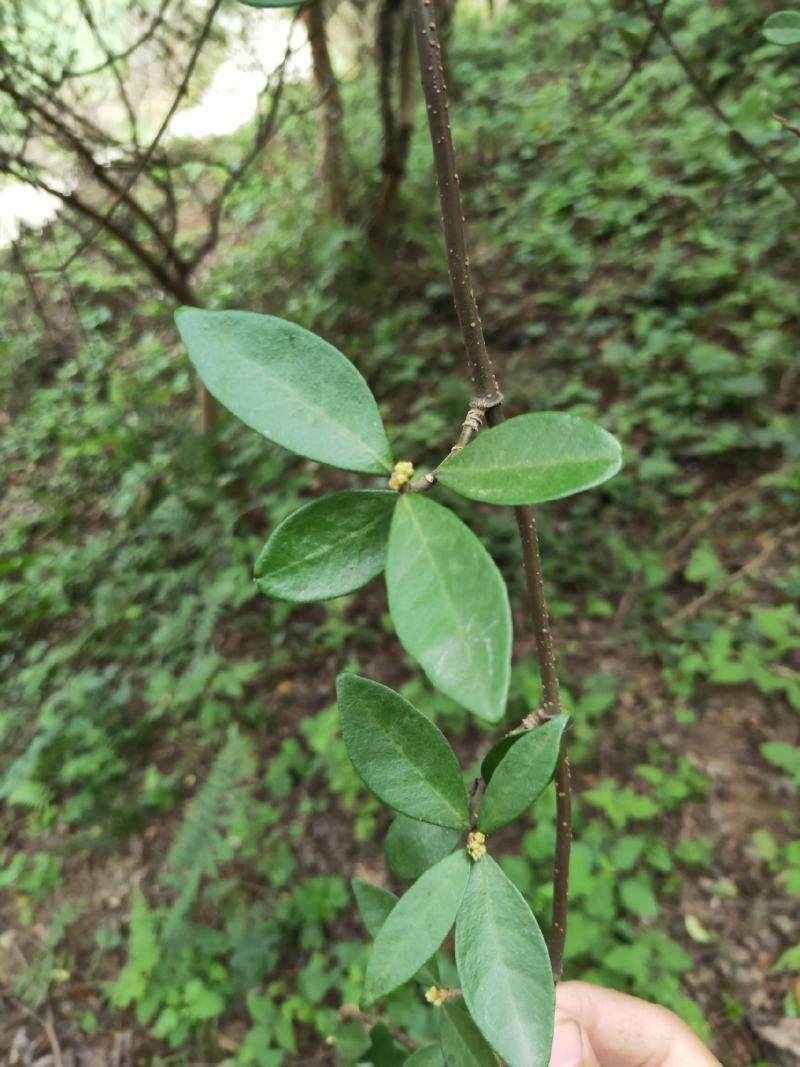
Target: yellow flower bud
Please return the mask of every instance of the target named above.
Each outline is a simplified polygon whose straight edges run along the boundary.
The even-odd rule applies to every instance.
[[[425,993],[425,998],[427,1002],[439,1008],[448,1001],[448,990],[434,985],[428,988]]]
[[[398,491],[412,480],[414,473],[414,464],[408,461],[399,461],[394,466],[389,482],[389,488]]]
[[[486,854],[485,835],[479,831],[469,832],[466,849],[473,861],[478,861]]]

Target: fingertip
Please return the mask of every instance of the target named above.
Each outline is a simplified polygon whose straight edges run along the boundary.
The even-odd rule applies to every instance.
[[[579,1023],[557,1011],[552,1049],[548,1067],[599,1067]]]

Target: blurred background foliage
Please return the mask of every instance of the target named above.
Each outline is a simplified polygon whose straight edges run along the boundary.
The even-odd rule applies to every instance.
[[[0,909],[0,1047],[29,1062],[259,1065],[398,1063],[436,1032],[435,1010],[405,987],[373,1018],[356,1011],[367,950],[347,884],[356,873],[399,888],[382,863],[386,818],[347,762],[332,702],[335,673],[346,665],[399,688],[446,729],[466,766],[475,767],[491,741],[462,710],[428,688],[392,635],[381,584],[325,605],[294,607],[265,600],[252,583],[252,563],[269,531],[300,502],[359,480],[289,456],[221,414],[212,433],[198,433],[194,383],[171,321],[176,300],[276,313],[323,334],[359,365],[380,400],[397,455],[423,465],[442,456],[467,410],[424,119],[414,76],[408,156],[389,196],[374,41],[382,8],[361,1],[324,10],[337,83],[336,197],[319,146],[331,134],[330,89],[301,57],[282,85],[278,122],[260,146],[256,135],[276,90],[277,56],[254,118],[225,134],[166,137],[136,174],[158,121],[147,115],[135,135],[118,109],[78,124],[92,155],[76,158],[68,140],[28,129],[8,73],[38,56],[42,83],[27,82],[28,103],[63,98],[77,116],[92,94],[59,75],[96,39],[62,55],[43,0],[24,32],[5,7],[0,85],[0,194],[32,176],[105,212],[126,190],[139,199],[114,209],[124,238],[89,224],[68,205],[41,227],[7,228],[0,282],[2,419],[0,509]],[[594,417],[623,440],[626,469],[602,490],[540,508],[545,568],[567,703],[576,718],[571,743],[577,792],[567,972],[667,1003],[709,1040],[728,1067],[789,1066],[800,1044],[800,839],[800,611],[797,239],[800,143],[790,124],[798,109],[799,52],[765,43],[760,26],[777,5],[753,0],[674,0],[666,5],[521,0],[493,9],[459,0],[449,39],[452,114],[484,326],[511,412],[552,407]],[[129,62],[107,66],[101,79],[126,78],[164,115],[206,14],[198,4],[121,0],[105,25],[133,30],[161,16],[164,48],[147,53],[151,96]],[[508,513],[451,500],[490,546],[512,588],[517,632],[509,726],[538,705],[539,685],[524,617],[517,545]],[[544,796],[520,832],[498,834],[492,850],[546,924],[553,839],[552,798]],[[198,105],[231,50],[253,40],[258,12],[235,20],[223,5],[180,109]],[[149,270],[130,243],[151,249],[193,288],[187,298]],[[211,245],[209,208],[232,173]],[[659,9],[672,44],[652,28]]]

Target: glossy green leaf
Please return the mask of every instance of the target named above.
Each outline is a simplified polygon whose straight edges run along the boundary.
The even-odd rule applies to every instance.
[[[772,43],[783,46],[791,46],[800,43],[800,12],[787,10],[774,13],[764,22],[763,33],[765,38]]]
[[[400,641],[418,662],[436,687],[487,721],[497,722],[504,713],[509,682],[512,629],[506,586],[494,562],[469,528],[454,513],[420,494],[405,494],[399,501],[392,520],[386,567],[386,578],[391,615]]]
[[[258,587],[269,596],[296,602],[320,601],[343,595],[361,587],[378,575],[384,568],[392,513],[397,500],[397,494],[387,490],[359,490],[338,492],[310,502],[288,517],[275,529],[255,564],[255,576]]]
[[[458,829],[466,828],[469,823],[469,812],[462,775],[455,756],[443,735],[435,725],[395,692],[379,683],[351,674],[341,674],[337,681],[337,693],[343,737],[352,763],[368,787],[382,800],[397,811],[423,821]]]
[[[441,1047],[438,1044],[426,1046],[415,1051],[405,1062],[404,1067],[446,1067]]]
[[[438,473],[438,481],[468,498],[493,504],[510,505],[535,504],[568,496],[600,484],[614,475],[622,466],[622,452],[618,441],[604,429],[582,418],[559,412],[546,412],[517,416],[490,430],[482,432],[464,449],[447,460]]]
[[[497,766],[486,789],[479,812],[478,827],[487,834],[511,822],[530,806],[550,782],[556,765],[562,735],[567,722],[567,716],[560,715],[543,724],[526,732],[510,747]]]
[[[481,766],[481,777],[487,786],[498,765],[510,748],[524,735],[524,731],[519,731],[502,737],[492,745],[483,760]]]
[[[384,847],[387,864],[394,874],[405,880],[413,880],[456,848],[462,838],[462,831],[418,821],[403,815],[398,815],[388,831]]]
[[[474,1020],[488,1041],[509,1067],[547,1067],[551,1050],[555,1004],[555,992],[546,945],[529,906],[489,854],[473,865],[469,883],[456,922],[456,959],[465,1002]]]
[[[360,878],[353,878],[351,884],[359,914],[370,936],[375,938],[384,922],[398,901],[396,895],[380,886]]]
[[[353,878],[351,884],[359,914],[370,936],[375,939],[387,917],[398,902],[396,895],[380,886],[360,878]],[[425,985],[438,984],[440,980],[438,961],[432,958],[414,975],[414,979]]]
[[[436,952],[452,926],[461,905],[470,876],[472,863],[462,847],[451,854],[424,873],[404,894],[385,921],[376,938],[366,972],[363,997],[364,1004],[368,1006],[410,979]]]
[[[472,1019],[462,999],[446,1003],[442,1008],[440,1040],[446,1067],[497,1067],[497,1058]]]
[[[391,453],[375,400],[364,378],[346,357],[325,341],[297,325],[275,317],[239,311],[209,311],[185,307],[176,312],[176,322],[191,359],[209,392],[246,424],[278,444],[298,454],[335,467],[368,473],[387,473],[392,467]]]

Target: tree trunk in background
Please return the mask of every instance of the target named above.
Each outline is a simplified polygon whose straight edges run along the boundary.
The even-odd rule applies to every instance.
[[[342,123],[343,111],[338,83],[332,66],[328,46],[322,0],[312,0],[303,8],[303,17],[312,53],[313,75],[315,87],[321,99],[320,110],[321,143],[320,148],[320,172],[322,187],[322,202],[325,213],[332,216],[344,217],[346,210],[346,201],[343,168],[344,149]]]
[[[382,184],[372,230],[372,237],[381,238],[387,229],[398,188],[405,174],[413,126],[414,47],[413,26],[405,0],[382,0],[378,15],[376,42],[376,59],[378,70],[378,91],[383,129],[383,151],[381,160]],[[396,79],[396,91],[392,86]]]

